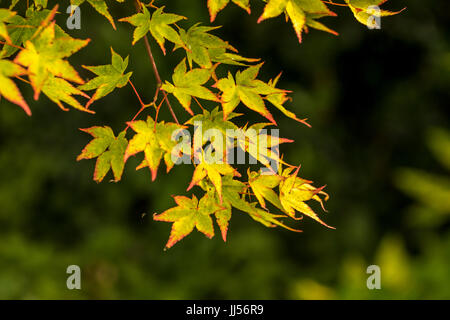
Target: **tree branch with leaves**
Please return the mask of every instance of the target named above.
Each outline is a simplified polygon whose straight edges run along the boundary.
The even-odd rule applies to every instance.
[[[280,227],[297,232],[302,231],[288,225],[306,216],[331,229],[312,208],[310,204],[315,202],[325,210],[323,202],[329,199],[324,186],[315,187],[311,181],[299,177],[300,166],[289,164],[278,151],[281,144],[293,141],[267,134],[266,127],[276,128],[277,123],[271,112],[271,108],[277,109],[295,122],[311,127],[307,120],[287,108],[290,91],[276,87],[280,82],[280,74],[265,82],[259,76],[263,63],[258,59],[241,56],[236,48],[218,36],[217,27],[191,22],[184,16],[166,12],[163,0],[150,2],[115,0],[122,6],[135,6],[136,12],[133,16],[116,18],[110,14],[107,1],[71,0],[71,4],[77,6],[88,4],[105,17],[115,30],[117,21],[129,24],[132,28],[132,44],[144,43],[156,84],[153,100],[145,104],[132,81],[133,71],[128,71],[129,57],[124,58],[110,47],[111,59],[106,65],[82,66],[94,75],[86,82],[77,72],[78,66],[74,66],[68,61],[72,55],[89,45],[90,39],[74,39],[55,22],[59,5],[51,6],[51,1],[34,0],[23,13],[18,9],[20,1],[14,0],[0,10],[0,95],[31,115],[31,108],[14,81],[19,80],[32,87],[35,101],[44,95],[66,112],[68,106],[94,115],[93,105],[101,105],[102,98],[129,84],[138,99],[140,108],[130,121],[124,120],[125,129],[116,134],[110,126],[96,126],[80,130],[93,137],[76,160],[95,159],[94,181],[101,183],[112,170],[113,182],[120,182],[129,157],[136,156],[143,160],[137,169],[148,168],[153,181],[157,178],[160,163],[165,162],[167,174],[182,157],[194,168],[191,182],[186,181],[187,191],[195,188],[196,195],[174,197],[176,206],[154,216],[154,220],[172,222],[172,229],[166,247],[169,248],[196,229],[211,239],[215,234],[213,220],[217,223],[222,237],[225,242],[232,213],[241,212],[267,227]],[[322,18],[337,15],[328,8],[334,5],[349,7],[358,22],[365,24],[371,16],[381,17],[399,13],[385,10],[373,10],[373,6],[380,6],[385,0],[345,0],[344,4],[318,0],[268,0],[256,23],[283,15],[291,23],[300,43],[310,28],[338,35],[321,22]],[[171,79],[162,79],[153,54],[154,47],[149,37],[166,56],[168,44],[184,52],[185,57],[174,67]],[[250,0],[201,0],[206,2],[211,22],[231,1],[251,15]],[[240,149],[266,169],[265,173],[252,165],[247,165],[247,172],[240,172],[227,158],[230,152]],[[235,112],[258,112],[261,116],[261,122],[238,127],[232,120],[243,115]],[[188,148],[179,149],[181,136],[190,130],[194,132]],[[214,129],[224,137],[223,141],[203,135],[198,130]],[[167,107],[171,115],[170,121],[159,119],[161,107]],[[179,123],[177,114],[185,111],[191,118],[183,124]],[[216,106],[211,108],[203,107],[201,100]],[[202,109],[197,114],[192,106],[194,102]],[[217,161],[206,161],[208,151]]]

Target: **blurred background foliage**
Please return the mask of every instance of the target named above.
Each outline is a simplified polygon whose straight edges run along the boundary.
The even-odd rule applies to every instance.
[[[262,12],[263,2],[252,0],[252,16],[232,4],[219,14],[216,23],[224,26],[215,32],[239,49],[242,55],[266,60],[261,77],[266,80],[283,71],[279,86],[293,91],[290,107],[301,117],[309,117],[310,129],[274,112],[284,137],[295,139],[295,143],[283,146],[282,151],[289,162],[302,165],[301,176],[327,186],[330,195],[324,220],[338,229],[333,232],[307,218],[301,222],[302,234],[266,228],[238,212],[232,217],[227,244],[218,235],[210,241],[197,232],[167,251],[162,251],[170,230],[170,224],[152,221],[152,214],[173,206],[172,194],[184,194],[192,172],[189,166],[176,167],[168,176],[161,169],[156,183],[151,183],[149,171],[134,171],[139,159],[129,161],[122,181],[116,184],[105,182],[98,185],[92,181],[94,161],[75,162],[75,158],[90,138],[76,128],[108,124],[118,132],[140,107],[130,87],[126,87],[94,104],[96,116],[74,111],[62,112],[44,96],[37,102],[32,101],[32,90],[25,85],[20,87],[34,112],[30,119],[17,107],[2,99],[0,103],[0,298],[80,299],[186,299],[209,298],[245,299],[369,299],[450,298],[450,140],[448,109],[450,94],[450,3],[446,1],[391,1],[384,8],[394,10],[408,6],[400,15],[382,19],[382,30],[369,30],[355,21],[347,7],[332,7],[339,17],[322,21],[340,33],[338,37],[311,29],[300,46],[291,27],[280,18],[256,24],[258,13]],[[134,71],[132,79],[147,102],[153,97],[155,82],[143,43],[131,46],[131,26],[117,22],[117,31],[87,5],[83,5],[81,30],[67,31],[74,37],[94,39],[91,43],[71,60],[76,65],[106,64],[110,61],[109,45],[122,55],[130,54],[130,69]],[[198,21],[209,22],[205,0],[156,1],[165,4],[168,11],[184,15],[190,19],[180,25],[187,27]],[[163,78],[167,79],[182,55],[181,50],[164,57],[153,41],[155,56]],[[65,269],[73,263],[82,268],[82,290],[67,290]],[[371,263],[381,266],[381,290],[368,290],[366,269]],[[133,7],[129,1],[129,10],[113,3],[112,14],[118,18],[133,14]],[[59,1],[61,8],[57,21],[64,27],[66,1]],[[258,114],[246,113],[247,120],[262,121]],[[185,121],[188,115],[176,104],[177,112]],[[78,68],[84,78],[93,77],[88,71]],[[171,119],[166,111],[162,116]]]

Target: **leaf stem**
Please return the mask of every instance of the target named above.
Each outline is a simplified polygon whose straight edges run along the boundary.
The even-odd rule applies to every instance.
[[[137,97],[141,106],[141,107],[137,113],[135,115],[131,121],[127,123],[127,127],[125,129],[126,132],[130,125],[129,123],[135,121],[137,117],[141,114],[143,110],[152,105],[154,105],[154,102],[153,102],[149,104],[144,104],[140,96],[135,87],[131,81],[132,80],[128,80],[128,82],[131,86]]]
[[[129,83],[133,89],[140,103],[142,108],[145,108],[146,106],[143,102],[140,96],[135,87],[131,81],[132,80],[128,80]]]
[[[334,3],[334,2],[330,0],[331,1],[322,1],[322,2],[333,5],[340,6],[349,6],[346,4],[338,3]]]
[[[0,44],[8,45],[13,47],[19,49],[23,50],[24,48],[20,46],[14,45],[13,43],[9,43],[5,41],[0,40]]]

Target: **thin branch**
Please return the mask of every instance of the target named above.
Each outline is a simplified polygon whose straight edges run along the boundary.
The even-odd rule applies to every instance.
[[[179,124],[179,122],[174,112],[169,100],[166,92],[162,90],[160,90],[161,84],[162,86],[162,81],[154,58],[152,52],[148,39],[147,35],[144,35],[144,40],[147,52],[148,55],[154,72],[155,78],[157,82],[157,89],[155,99],[158,95],[160,91],[162,91],[165,101],[176,123]],[[139,0],[135,0],[135,5],[138,12],[140,12],[141,7],[141,4]]]
[[[127,131],[130,126],[130,123],[134,122],[136,119],[145,108],[146,107],[142,108],[142,106],[140,109],[135,115],[132,120],[127,123],[127,127],[125,128],[125,132]]]
[[[31,84],[31,82],[27,80],[22,78],[22,77],[16,75],[15,78],[16,78],[28,84]]]
[[[201,111],[205,111],[205,108],[203,107],[195,96],[192,96],[193,98],[201,109],[203,110]]]
[[[141,107],[137,113],[135,115],[131,121],[127,123],[127,127],[125,129],[126,132],[130,126],[130,122],[131,122],[135,121],[138,116],[143,112],[143,110],[152,105],[154,105],[154,103],[153,102],[149,104],[144,104],[140,96],[135,87],[131,81],[132,80],[128,80],[128,82],[131,86],[137,97],[141,106]]]
[[[162,100],[161,101],[156,108],[156,114],[154,124],[154,130],[156,130],[156,126],[159,114],[160,109],[164,101],[164,99]]]
[[[332,2],[334,1],[322,1],[322,2],[333,5],[340,6],[348,6],[347,4],[337,3]]]
[[[133,90],[135,93],[141,105],[141,107],[145,107],[146,106],[143,102],[140,96],[135,87],[131,81],[132,80],[128,80],[129,83],[133,89]]]

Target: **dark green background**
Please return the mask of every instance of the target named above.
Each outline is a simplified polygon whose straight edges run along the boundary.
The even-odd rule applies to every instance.
[[[32,101],[32,91],[27,85],[19,85],[34,114],[30,119],[19,108],[3,99],[0,103],[0,298],[175,299],[217,298],[242,299],[309,299],[450,298],[449,168],[448,103],[450,96],[449,1],[389,1],[385,8],[395,10],[408,6],[400,15],[382,19],[382,30],[369,30],[355,20],[348,8],[332,7],[339,17],[321,20],[340,33],[339,37],[313,30],[298,44],[294,31],[281,17],[256,24],[264,2],[253,0],[251,16],[232,4],[219,14],[215,24],[224,25],[216,34],[229,41],[246,57],[260,57],[266,62],[260,76],[265,81],[283,71],[279,86],[293,91],[293,102],[286,104],[301,117],[308,117],[313,128],[308,128],[274,111],[282,136],[296,140],[294,144],[282,146],[282,151],[289,162],[302,165],[301,176],[323,186],[331,196],[323,219],[338,229],[330,230],[306,218],[299,225],[305,232],[299,234],[279,229],[268,229],[241,213],[235,213],[231,221],[227,244],[222,242],[216,227],[216,237],[210,241],[197,231],[167,251],[163,251],[171,224],[152,221],[152,214],[175,205],[170,195],[184,195],[193,167],[178,166],[167,176],[162,169],[153,184],[148,171],[134,171],[141,158],[131,159],[127,164],[123,180],[117,184],[105,182],[98,184],[92,181],[94,161],[76,162],[75,158],[90,138],[77,129],[97,125],[110,125],[117,133],[140,107],[129,85],[95,103],[96,116],[76,111],[62,112],[44,96],[37,102]],[[74,37],[91,38],[92,42],[70,60],[73,64],[98,65],[110,62],[110,45],[122,56],[130,54],[130,70],[134,71],[132,79],[146,102],[152,99],[155,86],[153,74],[142,41],[131,47],[131,26],[117,22],[118,31],[85,3],[82,8],[82,29],[68,32]],[[190,19],[179,24],[185,28],[196,22],[209,22],[206,0],[156,1],[167,5],[166,11],[182,14]],[[151,44],[163,78],[170,80],[170,73],[183,56],[181,49],[164,57],[152,39]],[[82,291],[66,289],[66,267],[73,263],[82,268]],[[372,264],[380,265],[382,290],[368,290],[366,268]],[[111,1],[113,16],[119,18],[131,15],[134,8],[129,0],[127,8]],[[67,1],[61,1],[59,24],[65,26]],[[179,117],[187,121],[187,113],[172,99]],[[257,113],[245,112],[250,121],[264,120]],[[84,78],[93,77],[88,71],[77,68]],[[165,111],[161,118],[171,119]]]

